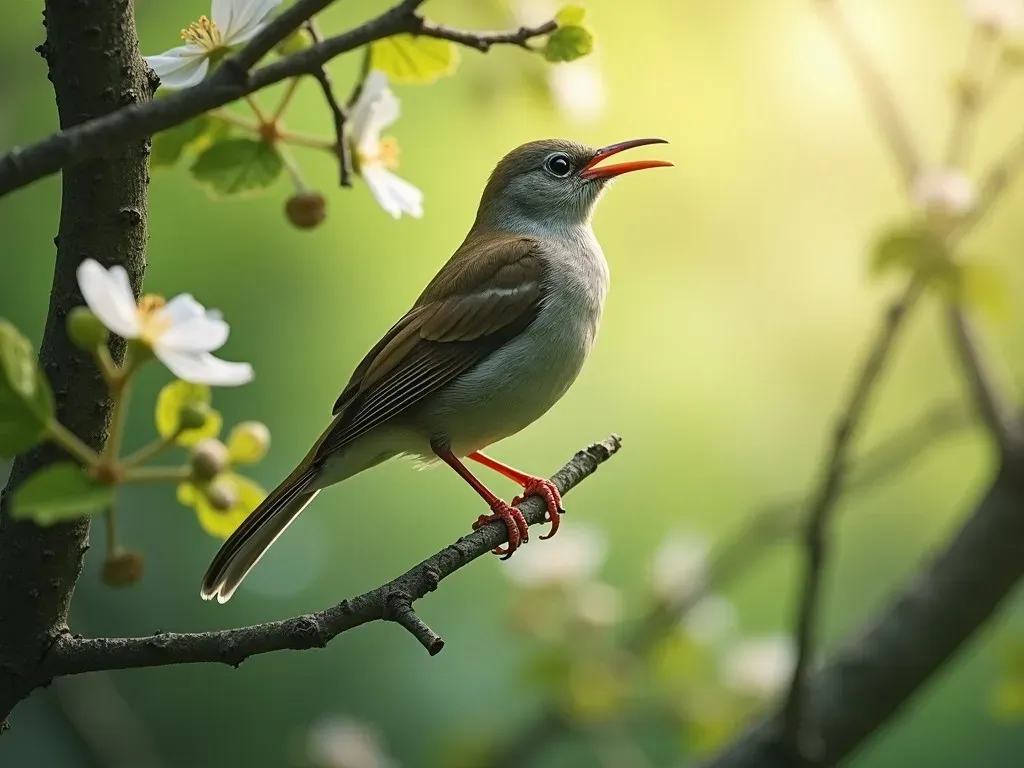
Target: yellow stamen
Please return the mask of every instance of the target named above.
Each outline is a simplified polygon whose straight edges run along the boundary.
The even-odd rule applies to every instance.
[[[380,140],[375,153],[371,153],[357,152],[358,165],[370,165],[375,164],[380,165],[390,170],[396,170],[399,166],[399,160],[400,152],[398,144],[396,140],[390,137],[386,137]]]
[[[155,294],[146,294],[139,299],[138,306],[141,324],[140,340],[152,347],[158,338],[171,326],[170,318],[163,312],[166,302],[163,297]]]
[[[223,36],[216,23],[202,15],[198,21],[191,24],[185,29],[181,30],[181,39],[187,43],[193,44],[211,52],[223,48],[224,44]]]

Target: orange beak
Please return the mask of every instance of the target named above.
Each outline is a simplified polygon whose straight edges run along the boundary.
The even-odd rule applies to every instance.
[[[652,168],[674,166],[671,162],[656,160],[643,160],[618,163],[595,168],[598,163],[611,156],[632,148],[654,144],[667,144],[667,140],[656,138],[646,138],[626,141],[610,145],[598,150],[592,159],[580,172],[579,176],[585,180],[602,179],[608,179],[634,171]]]

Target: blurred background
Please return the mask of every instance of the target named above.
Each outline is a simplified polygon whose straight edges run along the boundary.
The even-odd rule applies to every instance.
[[[868,279],[869,246],[882,229],[907,217],[910,205],[855,84],[808,0],[732,3],[703,0],[586,0],[598,47],[571,78],[516,49],[462,50],[458,73],[429,85],[395,85],[403,117],[389,132],[401,143],[401,175],[425,192],[425,217],[395,221],[379,208],[364,185],[338,189],[336,164],[314,150],[296,150],[308,183],[328,197],[328,221],[309,233],[289,227],[282,212],[288,180],[249,200],[214,201],[195,185],[184,166],[153,172],[146,289],[169,296],[185,291],[222,310],[234,329],[223,356],[252,362],[258,375],[250,386],[214,393],[226,425],[260,418],[274,435],[270,455],[247,473],[270,489],[289,471],[326,424],[332,403],[360,357],[400,315],[465,235],[487,174],[505,152],[523,141],[558,135],[597,145],[639,136],[665,136],[675,169],[625,178],[601,202],[594,224],[611,266],[612,288],[598,345],[575,387],[542,421],[493,449],[493,455],[524,470],[549,476],[580,447],[618,431],[623,451],[570,495],[560,536],[532,544],[507,565],[486,557],[450,578],[417,609],[448,643],[434,659],[398,627],[377,623],[343,635],[323,651],[256,656],[237,669],[205,664],[62,680],[21,704],[0,744],[0,763],[12,766],[332,766],[344,768],[483,765],[553,700],[582,725],[523,766],[675,766],[716,747],[775,694],[786,673],[800,550],[789,541],[772,547],[640,659],[623,659],[614,642],[659,599],[699,573],[706,558],[765,507],[808,493],[854,370],[897,282]],[[145,578],[131,589],[115,590],[100,584],[98,535],[71,609],[74,632],[129,635],[225,628],[317,610],[385,582],[467,532],[480,502],[452,473],[393,461],[325,493],[263,560],[228,606],[200,602],[199,578],[219,545],[166,486],[126,491],[120,499],[122,538],[145,556]],[[960,521],[992,477],[992,456],[981,433],[954,418],[915,459],[842,503],[823,614],[826,649],[860,626]],[[1024,621],[1018,600],[850,763],[861,768],[1021,765],[1024,731],[1007,686]],[[951,112],[950,81],[962,62],[970,27],[960,0],[844,0],[851,23],[884,69],[919,143],[931,158],[940,156]],[[963,415],[963,385],[946,341],[941,304],[929,298],[911,320],[857,448],[863,454],[939,407]],[[0,229],[4,234],[0,311],[38,344],[45,315],[60,200],[59,178],[51,177],[0,202]],[[57,127],[44,61],[31,49],[43,39],[40,2],[5,5],[0,46],[0,149],[29,143]],[[1017,186],[973,235],[968,247],[1005,274],[1011,312],[983,327],[1012,384],[1024,365],[1024,333],[1016,307],[1024,290],[1022,186]],[[154,54],[178,43],[177,30],[209,10],[205,0],[136,0],[142,51]],[[976,177],[1024,127],[1018,83],[1009,83],[981,125],[968,171]],[[501,1],[431,0],[430,18],[466,28],[504,28],[539,9]],[[154,437],[152,403],[170,375],[153,365],[143,375],[130,417],[127,446],[134,449]],[[329,137],[330,119],[314,81],[299,89],[288,125]],[[337,3],[319,22],[328,35],[387,7],[377,2]],[[358,54],[330,65],[343,94],[359,69]]]

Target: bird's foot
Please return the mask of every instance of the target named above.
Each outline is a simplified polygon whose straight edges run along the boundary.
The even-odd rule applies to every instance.
[[[542,539],[548,539],[554,536],[559,527],[561,514],[565,512],[563,508],[559,490],[552,481],[543,478],[533,477],[528,477],[525,482],[522,496],[518,496],[510,503],[515,506],[531,496],[539,496],[544,499],[547,509],[546,521],[551,523],[550,532],[540,537]]]
[[[499,520],[505,523],[508,533],[508,546],[494,548],[493,553],[502,556],[503,560],[509,558],[517,550],[521,543],[529,541],[528,525],[521,511],[513,505],[499,499],[491,504],[492,515],[482,515],[471,525],[474,530]]]

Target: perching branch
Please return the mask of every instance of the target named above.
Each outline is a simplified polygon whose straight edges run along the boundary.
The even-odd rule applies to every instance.
[[[713,593],[724,590],[741,577],[752,572],[761,559],[777,545],[790,538],[799,530],[809,499],[795,497],[766,504],[751,511],[740,527],[717,547],[709,562],[705,578],[674,600],[655,604],[623,640],[623,648],[634,656],[642,656],[675,628],[692,609]],[[960,404],[944,403],[933,407],[852,462],[844,488],[847,493],[874,487],[896,475],[926,452],[937,447],[941,440],[961,432],[973,422]],[[492,751],[483,765],[487,768],[524,768],[546,750],[575,729],[573,721],[564,715],[556,703],[545,706],[521,726],[517,728]]]
[[[345,600],[324,611],[284,620],[228,630],[191,634],[161,633],[148,637],[122,638],[79,638],[66,633],[57,638],[26,685],[23,695],[57,677],[94,671],[162,666],[189,663],[217,662],[236,666],[253,655],[283,650],[302,650],[324,647],[341,633],[372,621],[387,620],[404,626],[433,656],[443,648],[443,640],[416,615],[413,603],[436,589],[440,581],[507,541],[507,531],[502,523],[492,523],[462,538],[390,582],[357,597]],[[562,494],[568,493],[618,451],[622,440],[616,435],[580,451],[551,478]],[[529,524],[540,524],[545,516],[545,504],[533,496],[519,506]]]
[[[338,157],[340,178],[340,186],[348,188],[352,186],[353,167],[350,147],[345,137],[345,128],[347,117],[345,109],[341,106],[336,97],[330,76],[325,67],[321,65],[313,75],[321,87],[325,100],[331,112],[335,128],[336,144],[335,151]],[[315,21],[311,19],[304,27],[315,44],[321,42],[322,38],[317,28]]]
[[[477,33],[450,29],[427,22],[415,12],[425,0],[404,0],[380,15],[350,30],[329,38],[271,64],[249,71],[258,60],[307,21],[312,14],[329,4],[330,0],[300,0],[269,24],[239,52],[226,58],[217,71],[199,85],[173,93],[164,98],[123,107],[78,125],[68,127],[24,149],[14,149],[0,159],[0,196],[76,163],[114,151],[128,143],[137,141],[286,79],[304,75],[316,76],[324,64],[339,55],[383,38],[402,33],[442,38],[483,51],[502,43],[524,46],[529,39],[549,33],[554,29],[553,22],[508,33]]]

